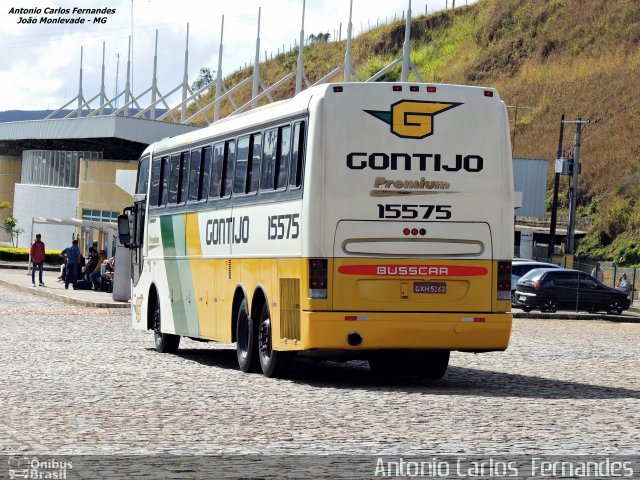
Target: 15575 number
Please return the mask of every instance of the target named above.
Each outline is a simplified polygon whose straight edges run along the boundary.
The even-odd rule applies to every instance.
[[[378,212],[379,218],[390,219],[427,219],[432,218],[440,220],[451,219],[451,205],[419,205],[385,204],[378,204]]]
[[[284,214],[278,215],[268,216],[268,240],[295,239],[299,237],[299,214]]]

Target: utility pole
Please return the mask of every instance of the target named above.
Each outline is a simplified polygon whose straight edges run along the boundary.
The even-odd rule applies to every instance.
[[[569,223],[567,231],[567,243],[566,254],[573,254],[575,250],[575,229],[576,207],[578,184],[578,176],[580,172],[580,154],[582,130],[583,125],[596,122],[589,120],[583,120],[579,117],[574,121],[566,121],[563,123],[571,123],[576,125],[576,129],[574,145],[574,155],[569,164],[570,165],[571,181],[569,191]]]
[[[550,227],[550,236],[547,257],[552,258],[554,251],[557,219],[558,197],[560,173],[556,170],[554,181],[553,199],[552,204]],[[563,150],[564,115],[563,113],[561,117],[558,149],[556,158],[561,161]]]

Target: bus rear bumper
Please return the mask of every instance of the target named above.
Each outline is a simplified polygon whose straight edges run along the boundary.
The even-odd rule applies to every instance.
[[[512,323],[512,315],[508,313],[488,314],[456,313],[377,313],[337,312],[301,312],[302,342],[298,342],[298,349],[318,349],[362,350],[383,349],[439,349],[473,351],[484,351],[505,350],[508,346]],[[351,345],[348,340],[349,334],[357,333],[363,341],[357,346]]]

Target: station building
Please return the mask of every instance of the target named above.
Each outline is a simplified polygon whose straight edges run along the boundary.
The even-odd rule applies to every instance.
[[[94,117],[54,119],[5,123],[0,124],[0,203],[9,202],[12,208],[0,210],[0,222],[12,213],[18,223],[17,227],[24,231],[18,237],[18,247],[29,247],[36,232],[40,233],[48,249],[60,250],[71,244],[72,239],[77,238],[83,252],[94,243],[109,253],[113,250],[116,219],[125,206],[131,205],[138,157],[149,144],[164,138],[195,130],[199,127],[124,116],[102,116]],[[0,242],[9,242],[10,238],[4,231],[0,231]]]

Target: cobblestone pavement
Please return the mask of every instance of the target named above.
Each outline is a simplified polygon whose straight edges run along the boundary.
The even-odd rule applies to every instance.
[[[442,381],[403,380],[388,385],[371,377],[365,362],[347,364],[298,362],[290,379],[275,380],[239,372],[232,346],[184,340],[178,355],[161,355],[152,350],[152,334],[130,329],[128,310],[90,309],[0,288],[0,406],[0,455],[42,454],[255,454],[259,453],[427,455],[434,454],[640,454],[640,324],[615,324],[598,321],[560,321],[516,319],[509,351],[476,355],[453,352],[449,371]]]

